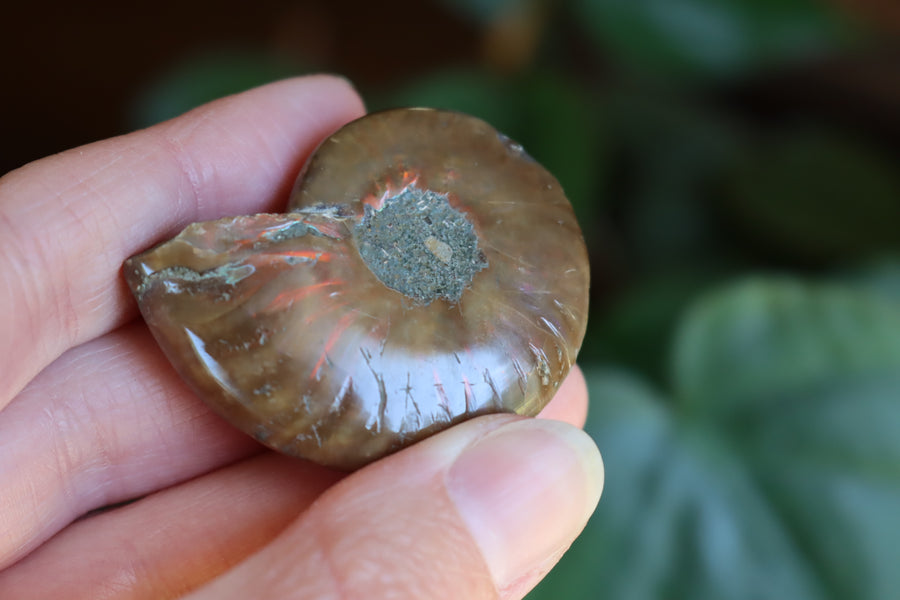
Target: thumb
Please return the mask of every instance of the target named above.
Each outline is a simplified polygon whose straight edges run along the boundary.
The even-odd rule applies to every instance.
[[[500,415],[477,419],[461,424],[351,475],[329,490],[276,540],[244,562],[190,597],[195,600],[241,598],[417,598],[441,599],[522,598],[558,560],[584,526],[597,503],[602,488],[603,470],[598,450],[586,433],[562,422]]]

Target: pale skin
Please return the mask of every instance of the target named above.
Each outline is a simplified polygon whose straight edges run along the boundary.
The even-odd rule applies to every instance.
[[[365,111],[356,93],[342,79],[318,76],[280,82],[214,102],[164,124],[36,161],[0,178],[0,598],[189,599],[521,598],[545,575],[581,530],[599,499],[604,473],[596,446],[581,430],[588,406],[584,379],[576,367],[538,420],[504,415],[474,419],[349,475],[275,455],[216,418],[178,379],[141,322],[120,273],[122,260],[173,234],[192,221],[281,209],[300,166],[321,139]],[[94,509],[136,499],[126,506],[81,518]]]

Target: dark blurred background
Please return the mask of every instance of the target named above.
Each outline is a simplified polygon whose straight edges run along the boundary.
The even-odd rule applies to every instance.
[[[152,124],[208,100],[281,77],[316,71],[340,72],[355,83],[371,109],[408,104],[460,109],[484,118],[518,141],[559,178],[576,208],[592,257],[592,314],[580,360],[592,390],[589,430],[605,454],[608,487],[590,527],[531,599],[887,599],[900,597],[900,230],[900,6],[896,0],[446,0],[392,2],[258,0],[251,4],[219,0],[140,8],[116,2],[15,4],[5,8],[0,46],[4,67],[0,111],[0,173],[60,150]]]

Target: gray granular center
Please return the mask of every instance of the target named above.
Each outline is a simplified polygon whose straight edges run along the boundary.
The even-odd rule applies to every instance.
[[[473,226],[463,214],[451,206],[445,195],[410,186],[398,195],[385,200],[382,207],[376,210],[366,204],[364,218],[354,227],[354,233],[361,256],[369,268],[383,284],[423,304],[428,304],[439,297],[453,303],[458,302],[464,290],[470,285],[475,274],[488,266],[484,256],[478,246],[478,240]]]

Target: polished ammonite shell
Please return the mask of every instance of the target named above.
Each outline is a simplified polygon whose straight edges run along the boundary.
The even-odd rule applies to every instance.
[[[534,415],[549,401],[574,362],[585,331],[589,272],[585,246],[572,209],[557,181],[516,144],[479,119],[457,113],[427,109],[402,109],[376,113],[352,122],[325,140],[307,163],[292,194],[288,213],[233,217],[190,225],[175,238],[125,262],[125,275],[149,327],[175,368],[211,408],[231,423],[273,449],[334,467],[354,469],[467,418],[497,411]]]

